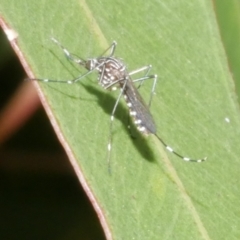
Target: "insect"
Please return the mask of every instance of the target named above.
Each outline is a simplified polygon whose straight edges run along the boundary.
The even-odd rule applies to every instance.
[[[70,53],[67,49],[60,44],[54,37],[50,39],[61,48],[68,59],[84,67],[87,71],[86,73],[79,76],[74,79],[65,81],[46,79],[28,79],[33,80],[47,82],[53,82],[73,84],[81,80],[94,71],[98,72],[98,82],[104,89],[113,90],[120,88],[120,92],[113,108],[110,118],[110,122],[109,139],[107,147],[108,151],[108,164],[110,170],[110,156],[112,145],[112,129],[115,113],[121,97],[123,96],[129,109],[130,116],[133,118],[133,121],[139,131],[143,134],[147,135],[151,134],[155,135],[160,142],[164,145],[166,149],[185,161],[199,163],[205,161],[207,157],[200,159],[194,159],[182,156],[182,155],[176,152],[161,139],[157,134],[156,126],[152,115],[149,110],[157,81],[157,75],[148,75],[152,67],[151,65],[144,66],[129,73],[122,60],[114,56],[117,43],[114,41],[107,50],[105,50],[103,54],[98,57],[85,60],[81,59],[75,55]],[[149,79],[153,79],[153,83],[149,103],[147,106],[134,84],[135,82],[139,82],[139,88],[144,81]],[[145,72],[144,76],[133,80],[132,75],[140,72]],[[109,51],[110,52],[108,56],[103,56]]]

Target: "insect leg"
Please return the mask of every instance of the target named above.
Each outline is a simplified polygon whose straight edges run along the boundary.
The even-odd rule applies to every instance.
[[[185,157],[175,151],[169,146],[156,134],[154,134],[158,139],[165,147],[167,150],[175,155],[185,161],[192,162],[200,163],[207,160],[207,157],[205,157],[201,159],[194,159],[187,157]]]
[[[107,144],[108,153],[107,161],[108,163],[108,170],[111,175],[111,169],[110,162],[111,156],[112,140],[112,132],[114,116],[115,113],[121,97],[122,96],[127,83],[128,79],[126,79],[122,87],[118,97],[113,108],[110,118],[109,136],[108,145]]]
[[[148,75],[144,76],[144,77],[133,80],[133,82],[140,82],[139,86],[137,87],[139,88],[141,87],[143,82],[146,80],[150,79],[154,79],[152,87],[149,101],[148,106],[150,108],[153,96],[155,94],[155,90],[157,82],[157,75]]]
[[[144,66],[138,69],[134,70],[129,73],[130,76],[143,71],[147,71],[146,72],[144,75],[144,76],[148,76],[149,73],[152,67],[152,65],[146,65],[148,66]]]
[[[112,57],[114,55],[117,43],[116,41],[113,41],[111,45],[99,56],[101,56],[105,55],[107,51],[108,52],[110,49],[110,54],[107,56]]]
[[[155,95],[155,89],[157,81],[157,75],[149,75],[150,70],[152,69],[152,65],[148,65],[144,66],[138,69],[134,70],[129,73],[130,76],[143,71],[146,71],[143,77],[141,78],[139,78],[132,81],[135,82],[140,82],[139,86],[137,88],[139,89],[142,85],[144,81],[150,79],[154,79],[154,82],[153,83],[151,92],[149,101],[148,106],[149,108],[151,105],[152,100],[154,93]]]
[[[49,82],[53,82],[62,83],[69,84],[73,84],[81,80],[85,77],[91,73],[96,69],[94,68],[91,70],[90,70],[84,74],[79,76],[74,79],[70,80],[60,80],[44,79],[37,78],[33,79],[35,78],[31,79],[28,78],[25,80],[30,81],[34,81]]]
[[[57,45],[61,48],[68,60],[72,61],[78,64],[85,65],[86,63],[86,61],[80,58],[74,54],[70,53],[59,41],[52,37],[51,40]]]

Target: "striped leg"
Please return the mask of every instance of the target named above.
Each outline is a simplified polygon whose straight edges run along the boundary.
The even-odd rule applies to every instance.
[[[110,167],[111,153],[112,143],[113,127],[114,115],[116,111],[117,107],[122,96],[128,80],[127,78],[124,83],[122,88],[121,89],[120,93],[116,101],[111,114],[110,119],[109,135],[109,139],[107,147],[108,151],[108,158],[107,156],[108,168],[109,174],[111,174],[111,165]]]
[[[180,154],[176,152],[169,146],[156,134],[154,134],[158,139],[165,147],[168,151],[172,153],[178,157],[184,160],[184,161],[193,162],[200,163],[207,160],[207,157],[205,157],[201,159],[194,159],[187,157],[185,157]]]
[[[146,71],[143,77],[133,80],[133,82],[140,82],[139,87],[138,85],[138,90],[141,87],[144,81],[150,79],[154,79],[152,87],[149,101],[148,106],[150,108],[153,96],[155,94],[155,90],[157,82],[157,75],[149,75],[149,73],[152,67],[152,65],[148,65],[133,71],[129,73],[130,76],[143,71]]]
[[[74,54],[71,53],[62,45],[61,44],[59,41],[52,37],[51,40],[57,45],[59,46],[57,47],[60,47],[64,53],[64,54],[67,58],[67,59],[76,63],[82,65],[86,63],[86,61],[80,58]]]

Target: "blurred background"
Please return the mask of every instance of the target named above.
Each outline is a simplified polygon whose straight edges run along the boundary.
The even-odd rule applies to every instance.
[[[0,233],[1,239],[13,240],[14,239],[42,239],[90,239],[105,239],[99,221],[74,172],[65,153],[57,139],[48,119],[39,101],[32,84],[28,82],[23,82],[26,75],[19,61],[8,42],[4,33],[0,27],[0,146]],[[19,106],[26,107],[30,100],[28,98],[24,99],[24,94],[31,95],[31,101],[30,110],[22,113],[23,117],[18,116]]]

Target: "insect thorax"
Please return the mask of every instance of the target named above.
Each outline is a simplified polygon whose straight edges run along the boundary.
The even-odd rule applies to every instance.
[[[89,68],[89,70],[93,70],[95,69],[98,73],[99,74],[98,79],[100,85],[106,89],[113,86],[121,81],[124,81],[128,75],[126,71],[126,67],[122,62],[121,60],[114,57],[98,57],[100,58],[96,58],[88,60],[87,64]]]

